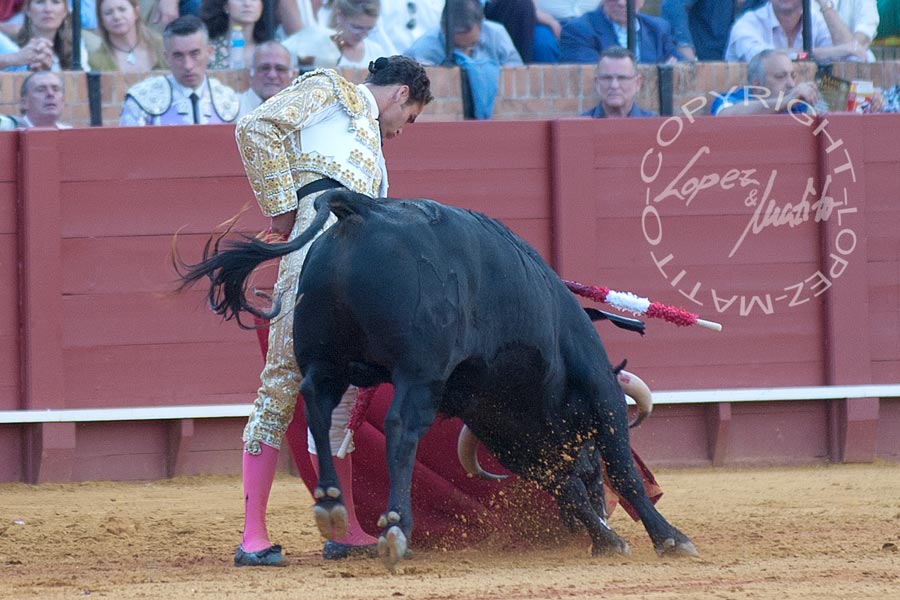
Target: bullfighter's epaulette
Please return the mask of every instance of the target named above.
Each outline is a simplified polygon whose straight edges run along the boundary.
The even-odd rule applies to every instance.
[[[366,105],[365,100],[356,86],[343,77],[335,69],[316,69],[301,76],[300,80],[305,81],[316,78],[324,78],[328,80],[328,83],[322,81],[322,85],[330,87],[336,99],[352,118],[358,118],[364,116],[366,111]]]
[[[162,115],[170,109],[173,99],[173,91],[171,82],[167,76],[158,76],[145,79],[128,89],[127,96],[132,98],[144,112],[154,117]],[[207,83],[212,101],[213,108],[224,123],[236,120],[240,106],[239,98],[235,92],[214,78],[207,78]]]

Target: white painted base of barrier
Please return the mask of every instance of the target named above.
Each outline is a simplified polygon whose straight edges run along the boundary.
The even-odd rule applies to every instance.
[[[862,398],[883,398],[900,397],[900,384],[873,385],[865,385],[764,388],[747,388],[704,390],[661,391],[652,393],[654,405],[678,404],[700,404],[726,402],[762,402]],[[248,417],[251,408],[251,404],[223,404],[219,405],[84,409],[0,411],[0,424],[50,423],[57,422],[92,422],[224,418]]]

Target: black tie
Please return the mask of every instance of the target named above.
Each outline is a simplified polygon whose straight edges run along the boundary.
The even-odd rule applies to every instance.
[[[193,117],[193,121],[196,125],[200,123],[199,111],[198,106],[199,102],[199,98],[197,94],[192,92],[189,96],[192,104]]]

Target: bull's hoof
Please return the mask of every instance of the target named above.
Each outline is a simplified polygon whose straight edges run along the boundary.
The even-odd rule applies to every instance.
[[[377,558],[377,544],[357,545],[344,544],[329,540],[324,545],[322,554],[323,560],[340,560],[353,557]]]
[[[655,545],[655,549],[658,556],[663,557],[699,557],[699,553],[691,541],[687,537],[682,535],[682,539],[668,538],[664,540],[661,544]]]
[[[325,538],[330,540],[343,538],[346,534],[348,519],[347,511],[342,503],[331,501],[321,501],[316,503],[313,510],[316,524],[320,532]]]
[[[390,525],[394,525],[399,523],[401,519],[400,514],[395,511],[389,511],[388,513],[382,514],[379,518],[377,522],[377,526],[383,529]]]
[[[592,556],[631,556],[631,551],[626,541],[617,534],[614,530],[610,528],[606,521],[601,519],[598,526],[591,529],[592,549]]]
[[[631,556],[631,550],[627,543],[623,539],[619,538],[619,539],[611,543],[598,544],[596,542],[592,544],[591,552],[594,557],[630,556]]]
[[[393,572],[400,561],[406,557],[408,549],[408,542],[406,536],[398,526],[392,526],[378,539],[378,552],[387,568]]]

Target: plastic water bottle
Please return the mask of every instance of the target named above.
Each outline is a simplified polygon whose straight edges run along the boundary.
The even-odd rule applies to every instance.
[[[230,35],[229,65],[230,69],[245,69],[245,42],[242,27],[239,25],[232,28]]]

